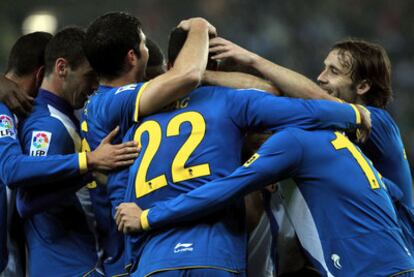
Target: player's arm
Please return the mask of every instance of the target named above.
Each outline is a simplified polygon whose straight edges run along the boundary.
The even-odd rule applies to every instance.
[[[309,100],[281,97],[275,97],[256,90],[238,90],[235,92],[225,94],[229,97],[228,104],[229,115],[236,124],[242,129],[249,128],[265,128],[277,131],[289,127],[296,127],[304,129],[339,129],[343,130],[354,129],[358,127],[368,130],[370,129],[370,121],[369,112],[365,109],[357,105],[340,103],[324,100]]]
[[[336,97],[331,96],[322,89],[314,82],[303,75],[281,66],[274,63],[254,53],[249,51],[230,41],[220,38],[215,38],[210,41],[210,52],[214,55],[212,59],[221,59],[230,58],[241,64],[252,67],[259,71],[264,77],[266,79],[271,81],[273,85],[282,91],[284,95],[292,97],[310,99],[324,99],[334,101],[339,101]]]
[[[18,84],[8,79],[4,75],[0,75],[0,102],[4,102],[6,106],[15,113],[22,116],[27,116],[30,112],[32,108],[33,98],[29,96],[21,90],[18,86]]]
[[[248,193],[264,187],[269,184],[295,175],[296,169],[301,161],[302,153],[302,149],[301,145],[295,137],[286,130],[274,135],[265,142],[258,151],[242,166],[227,177],[215,180],[187,193],[170,200],[157,203],[148,210],[141,211],[135,203],[123,203],[117,208],[116,215],[116,222],[119,229],[126,233],[158,228],[170,224],[176,224],[183,221],[189,221],[199,218],[217,210],[234,200]]]
[[[116,145],[111,145],[110,142],[119,130],[116,129],[107,136],[96,150],[92,152],[86,152],[63,155],[37,156],[29,156],[22,153],[20,142],[15,137],[0,137],[0,149],[2,149],[2,154],[0,157],[0,169],[2,182],[12,188],[27,188],[35,186],[37,187],[60,180],[64,180],[73,177],[78,177],[91,170],[106,170],[121,167],[132,164],[134,159],[138,156],[139,150],[135,142],[128,142]],[[32,152],[27,154],[42,155],[41,150],[37,154],[34,148]],[[70,183],[64,183],[70,186]]]
[[[206,70],[203,76],[203,83],[210,85],[230,87],[232,88],[243,89],[253,88],[265,91],[277,96],[281,96],[282,94],[280,90],[278,89],[270,82],[249,74],[238,72],[230,72],[214,71]]]
[[[188,30],[188,37],[175,62],[173,67],[165,73],[150,81],[140,97],[139,106],[139,116],[143,116],[148,115],[160,110],[168,104],[184,96],[197,87],[200,83],[207,64],[209,36],[209,33],[215,35],[215,28],[202,18],[194,18],[180,22],[179,27]]]

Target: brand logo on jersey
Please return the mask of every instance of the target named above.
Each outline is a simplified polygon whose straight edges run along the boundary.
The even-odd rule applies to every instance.
[[[177,253],[191,251],[189,252],[193,251],[193,243],[177,243],[177,244],[174,248],[174,253]]]
[[[340,270],[341,268],[342,270],[342,265],[340,263],[340,256],[336,254],[332,254],[331,257],[331,258],[333,262],[335,267]]]
[[[12,119],[7,115],[3,115],[5,114],[1,115],[0,116],[0,137],[11,137],[15,138],[16,136],[16,132],[13,123]]]
[[[33,131],[32,136],[32,138],[30,150],[30,155],[33,156],[46,156],[48,152],[50,144],[51,136],[53,135],[49,132],[41,131]]]
[[[249,167],[253,162],[257,160],[260,156],[258,153],[255,153],[252,157],[248,158],[250,159],[246,161],[243,166],[245,167]]]
[[[135,90],[137,86],[137,84],[131,84],[129,85],[123,86],[117,89],[117,92],[116,90],[115,95],[124,91],[131,90]]]
[[[412,256],[410,252],[407,247],[404,246],[404,250],[405,250],[408,256]]]

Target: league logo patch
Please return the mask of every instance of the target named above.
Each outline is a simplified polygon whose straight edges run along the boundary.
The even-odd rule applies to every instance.
[[[32,138],[30,150],[30,155],[33,156],[46,156],[48,152],[50,144],[52,134],[50,132],[42,131],[33,131],[32,136]]]
[[[1,116],[0,114],[0,137],[9,137],[16,138],[16,132],[15,127],[14,127],[12,118],[11,118],[7,115],[2,114]]]

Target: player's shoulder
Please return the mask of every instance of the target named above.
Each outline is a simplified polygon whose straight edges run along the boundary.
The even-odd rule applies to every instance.
[[[252,88],[248,88],[240,89],[233,88],[221,86],[202,86],[194,90],[192,94],[198,94],[203,95],[206,97],[215,97],[223,99],[226,99],[230,101],[238,99],[251,99],[249,98],[255,99],[259,97],[265,97],[271,95],[264,91]]]
[[[376,128],[387,129],[398,129],[397,125],[395,121],[388,111],[382,108],[373,107],[371,106],[367,106],[367,109],[370,110],[372,122],[374,132]]]
[[[70,121],[66,118],[61,118],[65,115],[54,115],[53,112],[48,109],[41,108],[37,109],[31,114],[23,121],[21,126],[21,130],[23,134],[37,130],[40,131],[46,131],[52,133],[59,133],[66,132],[66,129],[64,125],[64,121]]]
[[[6,105],[0,102],[0,138],[5,137],[9,137],[16,138],[17,130],[16,126],[18,124],[14,115],[9,109]]]
[[[7,105],[2,102],[0,102],[0,114],[7,114],[9,116],[13,116],[13,112],[11,111]]]

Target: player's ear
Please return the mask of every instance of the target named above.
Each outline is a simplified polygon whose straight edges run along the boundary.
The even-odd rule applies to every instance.
[[[58,77],[62,78],[66,77],[66,76],[68,72],[69,66],[68,61],[64,58],[58,58],[55,62],[55,72]]]
[[[35,73],[35,77],[36,87],[40,87],[41,84],[44,77],[44,74],[45,70],[44,66],[42,66],[38,68]]]
[[[356,91],[358,95],[363,95],[370,90],[371,86],[371,82],[368,80],[365,79],[360,82],[359,83],[356,87]]]
[[[127,52],[126,57],[126,61],[128,65],[132,66],[132,67],[136,65],[138,61],[138,58],[136,53],[134,49],[131,49]]]

